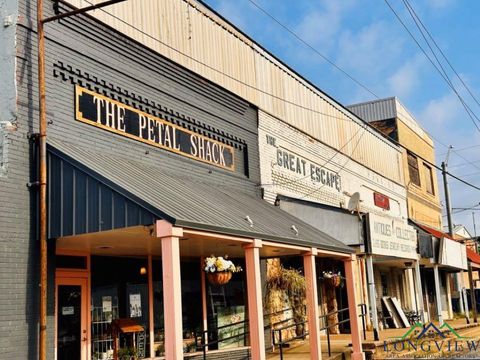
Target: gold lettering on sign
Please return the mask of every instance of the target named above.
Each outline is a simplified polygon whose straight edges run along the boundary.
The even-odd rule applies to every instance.
[[[174,152],[184,156],[232,171],[234,170],[234,148],[219,141],[197,133],[166,121],[102,95],[76,85],[76,116],[77,120],[120,135]]]

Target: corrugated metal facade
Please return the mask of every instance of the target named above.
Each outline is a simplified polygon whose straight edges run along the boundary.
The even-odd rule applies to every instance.
[[[112,6],[105,10],[95,10],[93,16],[141,43],[233,92],[275,116],[330,146],[341,151],[370,168],[399,183],[403,183],[402,174],[398,166],[400,154],[397,148],[371,128],[364,129],[364,123],[339,104],[314,87],[212,11],[201,4],[192,0],[144,0],[140,1],[128,1]],[[72,5],[79,7],[89,5],[91,0],[71,0]],[[364,132],[359,142],[349,141],[360,132]]]
[[[350,105],[347,108],[364,120],[369,122],[397,118],[404,122],[411,130],[432,146],[434,146],[433,141],[428,134],[418,123],[402,103],[396,97],[392,97],[368,102]]]
[[[191,178],[187,179],[181,172],[167,173],[160,167],[148,166],[144,163],[126,159],[120,155],[114,156],[78,148],[71,144],[49,139],[50,176],[49,207],[50,235],[65,236],[89,232],[102,231],[129,226],[152,224],[155,219],[162,218],[178,226],[275,241],[304,246],[317,246],[323,249],[349,253],[352,250],[340,242],[297,218],[251,194],[232,187],[212,186]],[[252,219],[252,225],[244,219],[247,215]],[[292,226],[299,230],[297,234],[292,230]]]
[[[48,155],[48,182],[49,186],[48,195],[48,237],[52,238],[104,231],[138,225],[149,225],[159,218],[143,207],[114,190],[109,186],[76,167],[62,157],[52,154],[52,148]]]

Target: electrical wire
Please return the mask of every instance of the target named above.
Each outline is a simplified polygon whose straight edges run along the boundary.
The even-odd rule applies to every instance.
[[[433,38],[424,25],[411,5],[408,0],[402,0],[410,15],[414,21],[424,40],[434,57],[446,79],[451,87],[454,88],[453,82],[452,82],[447,73],[441,62],[438,58],[434,50],[430,44],[423,30],[427,31],[430,38],[433,39]],[[457,150],[451,149],[457,156],[461,158],[467,163],[480,170],[480,167],[474,164],[467,159],[456,151]],[[442,144],[438,139],[434,139],[439,143],[448,148],[445,144]],[[461,79],[457,72],[454,70],[458,77]],[[478,121],[478,117],[474,114],[477,119]]]
[[[411,4],[408,0],[404,0],[408,5],[411,10],[420,23],[422,27],[426,32],[428,36],[432,41],[435,46],[438,50],[456,76],[460,81],[472,98],[477,104],[479,106],[480,106],[480,102],[476,96],[474,95],[469,86],[465,83],[463,79],[455,69],[452,64],[437,43],[434,38],[431,34],[418,15]]]
[[[450,170],[452,168],[457,168],[462,167],[470,164],[465,163],[461,163],[459,164],[449,165]],[[473,161],[470,163],[474,163],[476,164],[480,163],[480,160],[476,160],[478,161]]]
[[[442,72],[430,57],[404,22],[392,6],[388,0],[384,0],[397,19],[408,33],[432,65],[455,94],[461,103],[468,115],[470,119],[480,133],[480,127],[477,123],[477,121],[480,121],[475,114],[465,102],[458,92],[448,79],[444,76]],[[477,120],[476,122],[475,117]]]
[[[476,148],[480,147],[480,145],[474,145],[470,146],[456,149],[454,149],[458,152],[468,150],[475,148]],[[439,154],[439,156],[445,155],[447,154],[446,152],[444,153]]]
[[[362,83],[336,64],[336,63],[331,60],[319,51],[313,46],[301,37],[298,34],[275,17],[253,0],[248,0],[249,2],[284,29],[306,46],[325,61],[342,73],[359,86],[379,100],[379,96]]]
[[[348,121],[353,121],[359,125],[356,119],[345,114],[349,119],[332,115],[315,110],[314,110],[279,97],[242,81],[215,68],[187,54],[186,54],[170,45],[165,43],[133,25],[113,14],[103,8],[99,9],[99,10],[107,15],[133,29],[156,42],[165,46],[177,53],[186,57],[191,60],[231,79],[239,83],[272,97],[284,102],[327,117]],[[479,191],[480,187],[470,183],[446,171],[447,175]],[[403,149],[408,150],[405,146],[401,144],[396,140],[385,135],[376,130],[377,133],[399,147]],[[418,154],[411,152],[425,163],[426,163],[440,171],[442,170],[439,166],[426,159]],[[373,126],[360,118],[357,119],[369,128],[373,128]],[[84,0],[86,3],[93,4],[88,0]],[[356,142],[358,147],[360,141]],[[389,6],[388,0],[385,0],[387,3]],[[396,15],[396,13],[392,7],[392,9]],[[88,17],[90,15],[83,15]]]
[[[301,200],[311,196],[312,195],[320,191],[325,185],[326,184],[322,184],[320,187],[300,197],[299,200]],[[350,156],[340,168],[338,171],[334,172],[337,175],[342,171],[344,170],[346,166],[352,159]],[[360,136],[352,152],[352,153],[355,152],[365,132],[363,132]]]
[[[283,28],[301,42],[313,51],[323,59],[342,72],[352,80],[370,93],[378,99],[379,97],[368,88],[347,73],[326,57],[310,44],[301,37],[295,32],[262,7],[254,0],[247,0],[253,5]],[[438,58],[421,29],[420,26],[415,17],[416,16],[424,28],[423,24],[414,11],[414,9],[409,7],[408,0],[403,0],[405,5],[410,13],[434,57],[441,69],[441,72],[436,66],[436,68],[444,78],[447,83],[454,91],[460,97],[447,73]],[[467,105],[462,98],[461,101],[470,117],[470,112],[479,122],[480,120]],[[467,163],[479,169],[480,171],[480,168],[458,153],[454,149],[454,153],[461,158]],[[435,66],[433,63],[424,51],[424,53],[431,62]],[[423,50],[417,41],[417,45]],[[480,130],[473,119],[475,125]],[[447,148],[449,146],[442,144]],[[437,142],[441,143],[440,141],[436,139]],[[456,75],[460,78],[458,74]]]
[[[329,164],[340,152],[344,148],[354,139],[360,130],[366,131],[367,127],[360,127],[362,128],[358,128],[354,135],[341,147],[331,157],[322,164],[322,168],[323,167]],[[268,186],[272,185],[281,186],[285,186],[298,183],[299,182],[311,176],[311,174],[309,174],[302,177],[301,178],[288,180],[284,182],[278,183],[279,182],[270,183],[266,183],[260,184],[257,186]],[[350,157],[354,154],[354,150],[350,155]]]

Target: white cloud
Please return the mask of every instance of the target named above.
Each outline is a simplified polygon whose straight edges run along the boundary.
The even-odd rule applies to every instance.
[[[391,23],[384,21],[378,21],[367,25],[355,32],[348,30],[343,32],[339,40],[339,55],[338,59],[340,64],[350,69],[354,69],[357,73],[361,73],[365,79],[368,76],[376,79],[386,69],[396,63],[402,51],[403,43],[403,38],[397,37],[391,27]]]
[[[459,121],[459,117],[462,118],[466,115],[460,113],[463,111],[462,106],[454,93],[449,93],[437,99],[430,100],[425,107],[423,111],[421,111],[419,118],[422,123],[426,128],[438,131],[444,134],[445,128],[440,127],[450,126]]]
[[[387,79],[388,93],[403,99],[407,99],[420,84],[422,71],[426,62],[424,58],[419,53],[418,55],[408,60],[403,64]]]
[[[311,11],[308,11],[306,15],[302,18],[299,24],[295,26],[294,31],[303,39],[311,45],[315,47],[321,52],[330,47],[334,42],[335,37],[340,29],[343,16],[349,11],[350,5],[350,1],[327,0],[322,2]]]
[[[453,3],[453,0],[429,0],[424,3],[429,7],[435,9],[443,9],[449,6]]]

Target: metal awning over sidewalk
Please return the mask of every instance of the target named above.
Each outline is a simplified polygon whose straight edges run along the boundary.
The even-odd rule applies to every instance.
[[[82,222],[83,233],[90,231],[84,222],[97,222],[101,225],[97,231],[149,223],[153,219],[164,219],[177,226],[232,235],[261,239],[346,253],[353,253],[349,247],[263,200],[234,187],[199,182],[186,175],[182,177],[177,174],[168,173],[162,169],[120,155],[116,157],[78,148],[69,144],[49,138],[49,162],[57,164],[50,167],[49,193],[50,213],[49,237],[56,237],[80,234],[75,222]],[[89,194],[89,184],[96,182],[95,194]],[[135,220],[131,220],[129,213],[135,213]],[[106,220],[109,226],[101,226]],[[120,210],[120,214],[116,214],[115,210]]]

